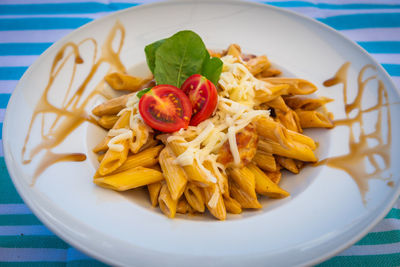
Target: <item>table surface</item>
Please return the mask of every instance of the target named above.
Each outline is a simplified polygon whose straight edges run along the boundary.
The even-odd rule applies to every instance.
[[[9,98],[22,74],[50,45],[77,28],[90,21],[115,11],[154,1],[137,0],[0,0],[0,123],[2,123]],[[264,3],[294,11],[316,19],[336,29],[368,51],[391,75],[397,87],[400,88],[400,0],[328,0],[318,1],[312,0],[296,1],[274,0]],[[23,202],[13,186],[5,165],[2,148],[0,147],[0,265],[54,266],[104,265],[85,255],[72,247],[53,234],[37,219]],[[400,199],[386,217],[360,241],[340,254],[321,264],[323,266],[357,265],[362,266],[400,266]],[[45,25],[52,25],[51,29]]]

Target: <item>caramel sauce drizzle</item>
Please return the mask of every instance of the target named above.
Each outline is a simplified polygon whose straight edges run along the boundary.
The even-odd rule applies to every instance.
[[[34,110],[22,150],[21,155],[23,164],[29,164],[41,151],[45,151],[33,176],[32,185],[34,185],[39,175],[54,163],[65,161],[82,161],[86,160],[86,155],[82,153],[55,153],[51,151],[60,144],[76,129],[84,122],[88,122],[97,125],[97,120],[90,115],[85,110],[90,100],[95,96],[100,94],[104,95],[103,91],[105,83],[103,79],[96,85],[94,90],[88,94],[86,98],[82,99],[87,86],[91,81],[101,65],[108,62],[109,66],[108,74],[114,71],[127,72],[120,58],[120,53],[124,42],[125,34],[125,29],[121,23],[117,21],[109,33],[104,43],[101,48],[99,58],[96,60],[98,52],[98,46],[96,40],[92,38],[88,38],[78,43],[69,42],[63,45],[54,58],[46,87],[37,104]],[[49,94],[53,88],[53,84],[58,75],[63,71],[66,64],[72,56],[74,58],[74,62],[71,76],[69,84],[63,99],[61,107],[57,107],[51,103],[48,98]],[[92,42],[95,48],[90,70],[86,77],[73,94],[69,97],[75,77],[77,66],[84,63],[79,51],[80,46],[88,42]],[[34,145],[32,149],[27,154],[27,146],[29,142],[34,122],[40,118],[41,114],[41,139],[39,143]],[[45,115],[51,113],[57,115],[46,133],[45,128]],[[114,51],[112,46],[117,37],[120,32],[120,37],[116,51]]]
[[[343,88],[343,98],[346,118],[334,121],[336,126],[346,126],[350,129],[349,144],[349,153],[344,155],[328,158],[321,161],[317,165],[325,164],[331,167],[343,170],[352,177],[359,189],[364,205],[366,202],[366,193],[369,189],[369,179],[381,179],[385,180],[390,179],[382,177],[385,171],[390,168],[391,160],[390,156],[392,136],[390,106],[387,91],[382,81],[378,79],[375,75],[364,78],[366,70],[370,69],[377,70],[371,65],[366,65],[359,72],[357,80],[358,86],[356,96],[353,101],[348,101],[348,69],[351,62],[347,62],[342,65],[333,78],[326,80],[323,84],[328,87],[341,84]],[[377,92],[377,99],[376,104],[371,107],[364,109],[362,107],[362,100],[367,84],[374,80],[378,81]],[[370,133],[365,133],[364,126],[365,115],[371,112],[377,112],[378,118],[373,131]],[[359,124],[360,128],[359,141],[356,140],[354,132],[354,126]],[[373,172],[367,173],[365,162],[367,159],[373,167]],[[383,161],[383,167],[380,167],[375,157],[380,156]],[[377,144],[372,146],[368,145],[368,139],[376,140]],[[383,123],[388,125],[387,133],[384,133],[382,127]],[[351,117],[350,113],[356,110],[356,115]],[[386,112],[386,119],[383,120],[383,113]]]

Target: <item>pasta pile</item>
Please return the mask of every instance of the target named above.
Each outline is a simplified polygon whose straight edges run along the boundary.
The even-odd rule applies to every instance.
[[[94,177],[94,183],[102,187],[118,191],[123,191],[146,186],[153,207],[158,206],[165,215],[173,219],[177,213],[185,214],[204,213],[207,209],[216,219],[225,220],[227,213],[239,214],[244,209],[262,209],[258,199],[259,194],[272,198],[283,198],[291,195],[279,186],[283,168],[297,175],[305,163],[318,161],[314,153],[316,145],[312,138],[302,134],[303,129],[316,127],[333,128],[332,116],[323,106],[332,100],[326,98],[304,97],[318,90],[315,85],[303,79],[275,77],[282,73],[273,68],[267,57],[242,54],[240,46],[233,44],[226,50],[221,52],[209,51],[211,55],[221,58],[223,62],[223,68],[218,85],[218,104],[213,116],[197,125],[169,134],[157,132],[144,123],[138,111],[139,99],[135,92],[152,83],[151,79],[142,79],[122,73],[113,73],[106,76],[105,80],[116,90],[129,90],[134,92],[105,102],[94,109],[93,114],[99,117],[98,123],[108,131],[107,137],[92,150],[98,154],[100,165]]]

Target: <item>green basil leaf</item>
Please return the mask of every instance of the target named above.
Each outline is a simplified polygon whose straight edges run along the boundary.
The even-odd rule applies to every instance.
[[[163,44],[166,39],[162,39],[146,46],[144,50],[145,50],[146,58],[147,63],[149,68],[154,75],[155,61],[155,54],[157,49]]]
[[[138,92],[136,96],[140,99],[143,95],[150,91],[152,88],[146,88]]]
[[[168,84],[173,85],[179,88],[184,81],[191,75],[201,73],[205,57],[208,52],[201,38],[196,33],[186,30],[188,31],[180,31],[164,41],[156,50],[155,55],[155,61],[154,76],[157,84]]]
[[[223,64],[222,60],[216,57],[212,57],[214,58],[210,58],[204,62],[203,69],[201,74],[207,78],[209,80],[216,85],[217,85],[220,75],[222,71]]]

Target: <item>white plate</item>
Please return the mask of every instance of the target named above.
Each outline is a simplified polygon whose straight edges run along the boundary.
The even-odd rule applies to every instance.
[[[349,98],[354,97],[357,86],[356,77],[362,66],[371,63],[377,71],[367,70],[368,75],[375,73],[387,88],[391,102],[399,102],[399,95],[386,72],[362,49],[333,30],[315,21],[281,9],[253,3],[204,1],[200,2],[181,1],[144,5],[115,13],[84,26],[53,45],[25,73],[11,97],[4,122],[3,139],[7,166],[16,188],[26,203],[45,225],[66,241],[89,255],[110,264],[142,266],[146,265],[195,266],[223,265],[240,266],[247,264],[272,266],[314,264],[325,260],[359,240],[386,214],[399,195],[399,165],[393,164],[383,175],[392,175],[393,186],[388,186],[386,181],[371,179],[369,183],[370,189],[366,196],[367,204],[363,204],[357,185],[352,178],[343,171],[325,166],[305,168],[299,175],[284,174],[282,186],[291,192],[291,198],[273,201],[263,200],[264,209],[254,212],[246,211],[241,215],[231,216],[222,223],[209,217],[181,217],[171,220],[162,215],[158,209],[151,208],[146,195],[140,191],[124,195],[97,187],[91,181],[97,165],[91,149],[103,136],[104,132],[87,123],[80,126],[54,151],[87,153],[88,160],[81,162],[62,162],[53,165],[40,176],[35,186],[30,186],[34,170],[42,154],[38,155],[31,164],[22,164],[21,151],[34,108],[47,83],[52,62],[58,50],[67,42],[78,42],[91,36],[101,45],[118,19],[125,26],[126,34],[121,54],[122,61],[129,69],[144,70],[144,46],[156,40],[169,36],[181,29],[192,29],[201,36],[209,48],[224,48],[233,43],[239,43],[245,52],[266,55],[287,74],[313,81],[320,89],[317,94],[336,99],[327,106],[339,118],[344,116],[341,85],[328,88],[322,86],[323,81],[333,76],[339,67],[348,60],[352,63],[349,69]],[[349,130],[345,127],[338,127],[332,130],[307,131],[321,143],[317,153],[320,158],[348,153]],[[70,79],[72,64],[68,63],[58,77],[49,95],[50,100],[58,104]],[[78,66],[73,90],[82,81],[91,65],[94,45],[86,44],[79,49],[85,63]],[[367,103],[375,100],[376,81],[368,84],[364,97]],[[391,146],[391,159],[399,159],[399,138],[393,138]],[[32,130],[31,141],[36,144],[41,141],[39,124]],[[399,136],[400,120],[392,120],[392,137]],[[93,79],[99,81],[108,69],[103,65]],[[391,105],[392,118],[400,116],[399,105]],[[374,126],[372,118],[367,118],[366,126]],[[383,132],[387,133],[388,125],[384,123]],[[49,116],[44,119],[47,123],[53,118]]]

